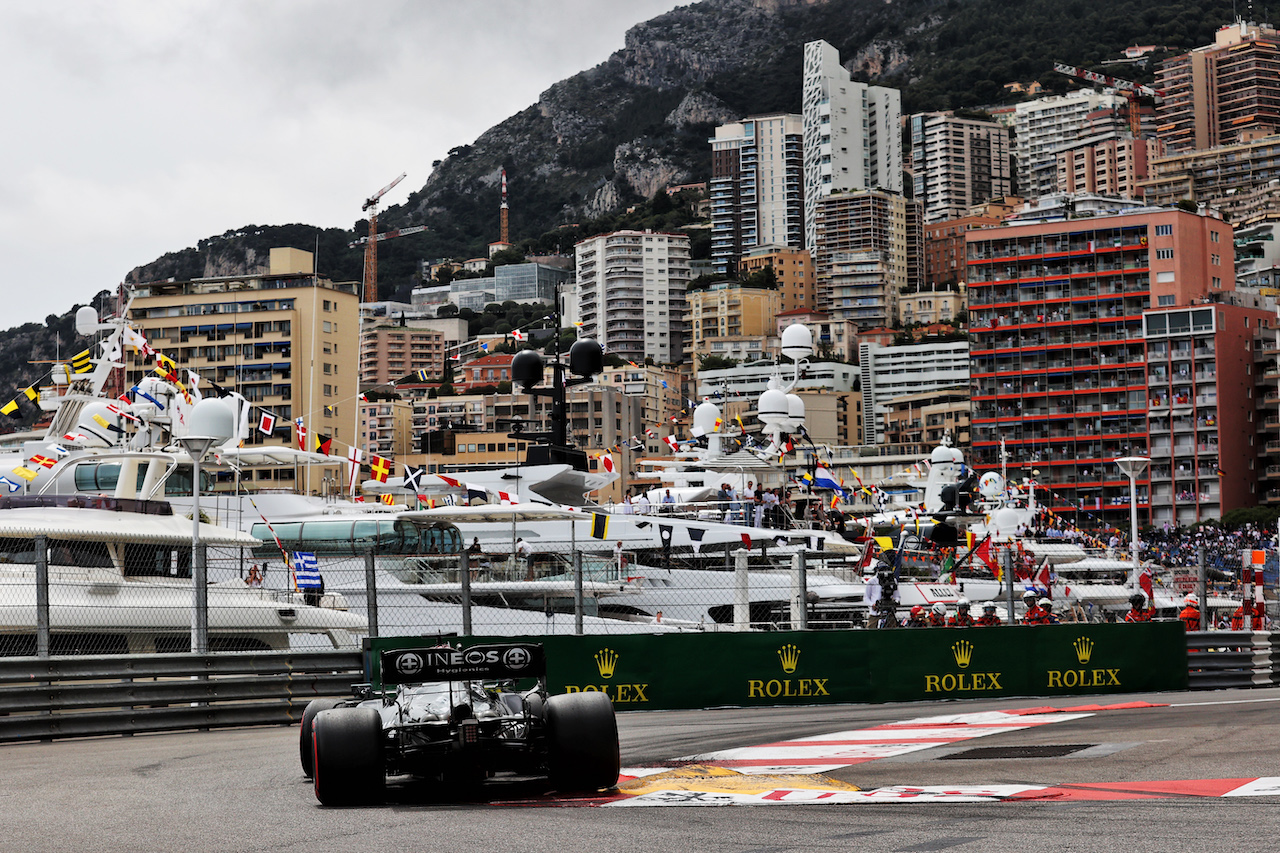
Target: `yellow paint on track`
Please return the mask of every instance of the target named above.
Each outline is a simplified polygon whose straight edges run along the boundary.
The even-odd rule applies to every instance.
[[[742,774],[734,770],[710,765],[695,764],[623,782],[618,785],[619,794],[637,796],[658,791],[678,790],[717,793],[761,794],[780,788],[799,790],[829,790],[860,791],[859,787],[817,774],[759,775]]]

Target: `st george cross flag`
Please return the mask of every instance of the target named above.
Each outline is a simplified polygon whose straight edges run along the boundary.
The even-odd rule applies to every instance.
[[[293,570],[296,589],[323,589],[323,581],[318,566],[316,554],[307,552],[292,552],[291,563]]]
[[[349,492],[354,495],[363,457],[363,450],[353,446],[349,450],[347,458],[349,465]]]

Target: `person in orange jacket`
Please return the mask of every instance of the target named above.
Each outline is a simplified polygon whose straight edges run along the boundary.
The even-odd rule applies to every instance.
[[[1137,592],[1130,597],[1131,609],[1126,615],[1124,621],[1127,623],[1139,623],[1151,621],[1154,615],[1154,607],[1147,607],[1145,593]]]
[[[970,601],[963,597],[957,600],[957,610],[956,614],[948,618],[947,623],[948,627],[974,627],[975,621],[970,612]]]
[[[1184,623],[1187,632],[1197,631],[1201,630],[1201,616],[1198,596],[1194,593],[1190,593],[1184,599],[1184,607],[1179,614],[1179,619]]]
[[[1022,624],[1042,624],[1041,619],[1041,615],[1038,611],[1037,601],[1038,595],[1034,590],[1026,590],[1022,597],[1026,610],[1022,618]]]
[[[1245,623],[1245,616],[1253,616],[1252,630],[1262,630],[1264,625],[1265,605],[1261,603],[1245,600],[1232,615],[1230,621],[1230,630],[1236,631],[1247,630]]]
[[[1057,624],[1061,621],[1053,612],[1053,601],[1046,597],[1040,599],[1035,609],[1028,612],[1027,617],[1024,617],[1024,624]]]
[[[996,612],[998,608],[994,602],[989,601],[982,604],[983,613],[976,621],[976,625],[984,627],[997,626],[1003,624]]]
[[[941,602],[935,602],[932,606],[928,618],[928,623],[929,627],[947,627],[947,609],[945,604]]]

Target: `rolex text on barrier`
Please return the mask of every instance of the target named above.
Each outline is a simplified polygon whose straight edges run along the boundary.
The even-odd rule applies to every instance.
[[[1186,689],[1187,660],[1183,626],[1179,621],[1138,624],[1104,624],[920,630],[522,637],[518,640],[542,644],[545,652],[548,689],[553,693],[598,692],[608,695],[617,709],[681,709],[726,706],[797,705],[1015,696],[1032,697]],[[421,637],[387,638],[367,641],[370,681],[378,685],[381,652],[423,645]],[[452,641],[464,647],[511,638],[464,637]]]

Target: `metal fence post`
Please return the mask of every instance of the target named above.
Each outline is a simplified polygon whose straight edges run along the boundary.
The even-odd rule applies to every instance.
[[[464,549],[459,556],[459,567],[461,591],[462,621],[462,631],[464,636],[470,636],[472,632],[472,606],[470,580],[470,553]]]
[[[192,578],[194,595],[193,636],[192,652],[198,654],[208,654],[208,600],[207,577],[207,546],[202,542],[193,547],[192,561],[193,565]]]
[[[739,549],[734,552],[736,582],[734,612],[734,626],[736,631],[747,631],[751,630],[750,617],[749,583],[748,562],[748,552],[743,549]]]
[[[50,657],[50,631],[48,555],[46,536],[38,536],[34,538],[36,585],[36,632],[37,656],[43,658]]]
[[[584,632],[583,616],[584,606],[584,588],[582,554],[581,550],[574,550],[573,555],[574,593],[574,616],[575,634],[581,636]]]
[[[375,557],[373,549],[369,548],[365,553],[366,607],[369,637],[379,637],[378,620],[378,601],[375,568]]]
[[[807,630],[807,557],[803,548],[794,555],[796,578],[796,592],[792,604],[791,622],[794,629]]]

